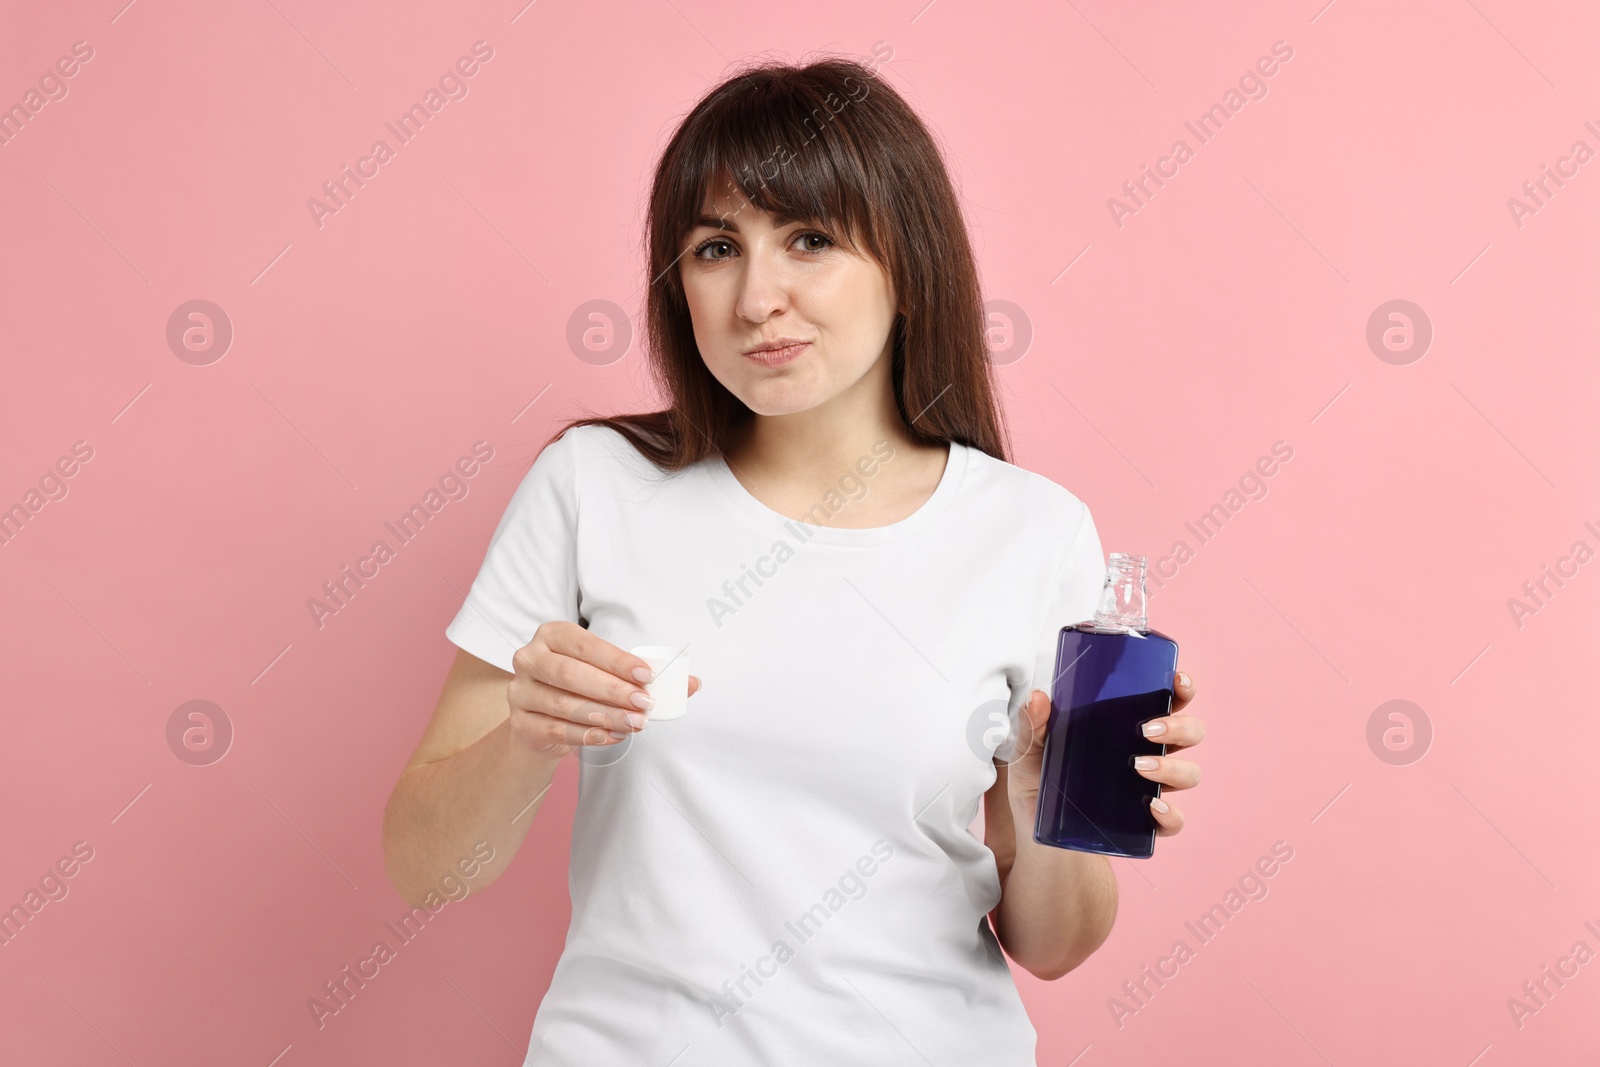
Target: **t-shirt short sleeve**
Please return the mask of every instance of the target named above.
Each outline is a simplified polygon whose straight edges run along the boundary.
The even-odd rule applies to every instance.
[[[482,565],[459,611],[444,632],[452,643],[485,661],[512,673],[514,652],[528,643],[541,623],[554,620],[579,621],[579,593],[576,562],[580,428],[571,429],[542,450],[512,496],[490,540]]]
[[[1051,694],[1054,677],[1056,650],[1060,628],[1092,619],[1098,606],[1106,575],[1106,566],[1099,537],[1088,507],[1080,504],[1082,517],[1077,530],[1063,556],[1050,588],[1050,597],[1036,650],[1032,688]]]

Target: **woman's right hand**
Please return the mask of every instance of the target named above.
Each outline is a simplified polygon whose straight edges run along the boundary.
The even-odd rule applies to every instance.
[[[612,745],[644,727],[650,700],[639,678],[649,676],[649,663],[572,622],[563,620],[541,623],[530,642],[513,654],[513,678],[508,686],[513,744],[560,759],[577,747]],[[692,696],[700,686],[698,677],[690,675],[688,693]]]

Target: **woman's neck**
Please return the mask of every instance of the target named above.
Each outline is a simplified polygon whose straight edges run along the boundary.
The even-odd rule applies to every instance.
[[[850,502],[829,524],[845,528],[868,528],[892,524],[914,513],[932,494],[942,478],[949,450],[942,444],[922,444],[912,437],[891,401],[890,411],[873,420],[858,412],[854,419],[827,417],[817,411],[781,416],[757,416],[737,433],[725,456],[732,473],[757,500],[781,514],[797,520],[833,495],[844,495]]]

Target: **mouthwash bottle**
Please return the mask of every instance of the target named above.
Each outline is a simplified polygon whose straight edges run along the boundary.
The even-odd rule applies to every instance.
[[[1160,796],[1160,784],[1141,776],[1132,765],[1136,755],[1164,755],[1166,746],[1143,737],[1141,724],[1170,713],[1178,647],[1172,639],[1148,627],[1146,615],[1146,557],[1111,552],[1101,602],[1093,620],[1062,628],[1059,633],[1034,836],[1041,844],[1114,856],[1149,858],[1153,853],[1156,824],[1148,806],[1150,798]]]

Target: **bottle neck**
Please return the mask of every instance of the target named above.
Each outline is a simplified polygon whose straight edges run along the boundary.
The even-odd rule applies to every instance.
[[[1146,557],[1120,553],[1111,553],[1100,603],[1093,620],[1096,628],[1119,632],[1129,631],[1148,632],[1146,575]]]

